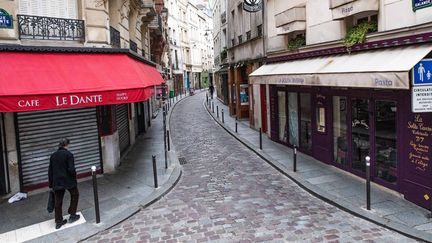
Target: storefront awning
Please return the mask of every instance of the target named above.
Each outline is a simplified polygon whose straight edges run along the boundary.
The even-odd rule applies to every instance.
[[[255,71],[250,75],[250,81],[254,84],[270,84],[293,85],[316,86],[346,87],[369,88],[400,89],[409,89],[410,85],[409,71],[432,50],[432,45],[425,46],[409,46],[385,49],[341,55],[320,57],[273,64],[264,65]]]
[[[45,53],[23,52],[1,52],[0,57],[1,69],[0,76],[0,112],[13,112],[91,106],[137,102],[147,100],[153,93],[153,86],[161,84],[164,80],[155,68],[132,58],[126,54],[76,53]]]

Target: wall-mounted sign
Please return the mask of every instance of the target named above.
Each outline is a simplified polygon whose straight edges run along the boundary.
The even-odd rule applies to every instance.
[[[424,59],[415,65],[412,71],[413,75],[413,86],[426,85],[432,85],[432,59]]]
[[[414,12],[419,9],[420,9],[432,6],[432,0],[412,0],[412,7]]]
[[[412,112],[415,113],[432,112],[432,86],[414,86],[412,89]]]
[[[244,10],[248,12],[257,12],[262,10],[262,0],[244,0],[243,7]]]
[[[10,29],[13,28],[13,19],[12,15],[8,15],[10,14],[3,9],[0,9],[0,28],[6,28]]]

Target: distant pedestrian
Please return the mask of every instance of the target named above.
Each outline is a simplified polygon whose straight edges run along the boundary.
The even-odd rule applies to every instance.
[[[211,99],[213,99],[214,87],[212,84],[209,88]]]
[[[58,150],[51,155],[48,174],[49,180],[49,187],[54,191],[55,197],[55,217],[56,229],[61,228],[68,221],[63,219],[62,207],[65,190],[69,191],[71,198],[68,213],[70,214],[69,219],[69,223],[72,223],[78,220],[81,216],[76,214],[78,204],[79,194],[77,186],[76,171],[74,161],[74,157],[72,153],[68,151],[70,140],[66,138],[64,138],[60,141]]]

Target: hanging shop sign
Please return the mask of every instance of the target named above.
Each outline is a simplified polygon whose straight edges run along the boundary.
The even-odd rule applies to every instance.
[[[11,29],[13,28],[13,19],[12,15],[11,15],[3,9],[0,9],[0,28],[4,28]]]
[[[243,7],[244,10],[248,12],[257,12],[262,10],[262,0],[244,0]]]
[[[431,7],[432,5],[432,0],[412,0],[412,6],[414,13],[417,10],[428,7]]]

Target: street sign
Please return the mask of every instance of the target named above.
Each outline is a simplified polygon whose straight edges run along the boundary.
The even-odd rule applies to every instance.
[[[412,7],[414,12],[419,9],[420,9],[432,6],[432,0],[412,0]]]
[[[262,10],[262,0],[244,0],[243,7],[244,10],[248,12],[257,12]]]
[[[13,28],[13,20],[12,15],[8,15],[10,14],[3,9],[0,9],[0,28],[6,28],[10,29]]]
[[[413,79],[413,86],[426,85],[432,85],[432,59],[424,59],[417,63],[414,67],[412,71],[413,75],[412,81]]]
[[[414,86],[412,89],[412,112],[415,113],[432,112],[432,86]]]

